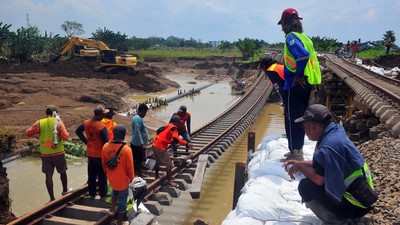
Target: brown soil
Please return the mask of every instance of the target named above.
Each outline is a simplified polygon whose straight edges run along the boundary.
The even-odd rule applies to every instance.
[[[180,88],[177,83],[165,78],[166,74],[189,73],[198,74],[197,79],[216,81],[231,79],[226,75],[231,73],[239,64],[231,64],[228,58],[214,57],[205,60],[189,59],[165,60],[144,63],[140,64],[133,74],[124,73],[108,74],[94,70],[97,63],[90,63],[71,60],[61,60],[54,64],[44,63],[36,63],[19,65],[0,62],[0,93],[2,97],[0,101],[0,131],[7,130],[15,140],[12,144],[12,151],[4,153],[4,146],[0,146],[0,160],[8,157],[19,152],[31,141],[37,143],[37,138],[24,138],[25,130],[37,120],[45,116],[45,107],[51,103],[59,107],[60,116],[71,136],[76,136],[74,132],[75,128],[86,119],[92,117],[94,105],[99,104],[113,107],[118,111],[126,111],[138,103],[128,100],[128,97],[134,93],[158,92],[170,88]],[[0,224],[10,221],[14,216],[8,212],[10,208],[8,182],[6,175],[6,169],[0,164],[0,220]],[[129,127],[131,118],[117,115],[112,119]],[[161,126],[163,122],[153,118],[150,123],[156,123],[153,127]],[[151,118],[151,110],[145,118]],[[150,131],[151,136],[155,131]]]

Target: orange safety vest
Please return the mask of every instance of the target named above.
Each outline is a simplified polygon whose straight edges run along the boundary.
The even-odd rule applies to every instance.
[[[113,131],[115,126],[117,125],[116,122],[115,122],[110,119],[104,118],[100,121],[105,124],[107,129],[108,135],[110,141],[113,140],[114,136]]]
[[[177,140],[181,145],[186,145],[187,143],[186,141],[180,138],[179,137],[178,131],[176,126],[174,124],[170,123],[166,125],[165,124],[166,128],[156,136],[152,144],[153,147],[158,149],[160,150],[164,150],[164,151],[168,150],[168,145],[172,144],[175,141],[173,140]]]
[[[278,74],[282,80],[286,80],[284,78],[284,65],[282,64],[275,63],[273,64],[269,67],[268,67],[267,71],[273,71],[277,73],[278,73]]]
[[[101,154],[104,143],[101,137],[101,130],[104,129],[105,125],[101,121],[91,120],[93,119],[88,119],[83,122],[86,137],[87,139],[87,154],[86,152],[87,157],[100,158],[101,158]]]

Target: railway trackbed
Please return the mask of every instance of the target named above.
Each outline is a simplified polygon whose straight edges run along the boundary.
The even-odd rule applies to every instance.
[[[253,85],[238,102],[216,118],[192,133],[191,137],[194,148],[187,153],[184,148],[178,148],[179,157],[174,160],[174,166],[172,170],[174,181],[179,184],[179,188],[173,188],[165,186],[166,180],[165,171],[161,169],[161,176],[157,179],[154,178],[154,172],[149,170],[143,171],[147,176],[145,179],[147,183],[145,198],[143,203],[151,213],[138,213],[135,211],[127,213],[129,222],[136,221],[134,224],[149,224],[153,220],[154,216],[162,214],[162,205],[169,205],[173,204],[173,198],[178,198],[181,191],[187,190],[191,184],[196,172],[196,168],[200,157],[207,160],[208,167],[212,165],[245,130],[249,126],[254,122],[273,88],[270,82],[263,76],[259,76]],[[109,215],[106,210],[110,207],[105,201],[99,198],[91,199],[84,194],[88,191],[87,184],[64,196],[20,217],[9,223],[9,225],[26,224],[38,224],[42,225],[63,224],[110,224],[114,215]],[[201,194],[196,192],[195,196]]]

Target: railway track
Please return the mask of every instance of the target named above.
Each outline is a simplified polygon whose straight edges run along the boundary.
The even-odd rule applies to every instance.
[[[193,133],[191,137],[194,148],[187,153],[183,148],[177,150],[180,156],[176,159],[172,170],[174,181],[179,184],[179,189],[165,186],[166,180],[165,172],[161,170],[160,178],[154,180],[154,172],[145,170],[147,185],[144,204],[151,213],[139,213],[135,215],[136,211],[132,211],[134,216],[128,216],[128,221],[136,220],[136,224],[149,224],[153,220],[154,216],[162,214],[162,205],[172,205],[172,198],[178,198],[181,190],[187,190],[194,176],[196,165],[200,156],[206,156],[209,164],[215,162],[228,148],[241,134],[246,128],[254,122],[273,88],[270,82],[263,76],[259,76],[253,86],[238,102],[216,118]],[[49,203],[38,209],[28,213],[9,223],[9,225],[26,224],[38,224],[42,225],[63,224],[95,224],[97,225],[108,224],[112,221],[114,215],[109,215],[106,210],[109,206],[100,198],[91,199],[84,194],[89,190],[86,185],[66,195]]]
[[[383,75],[378,74],[354,63],[338,58],[331,54],[324,54],[327,59],[326,64],[334,73],[350,87],[355,92],[354,105],[355,105],[366,114],[374,113],[376,117],[380,118],[381,122],[385,123],[385,127],[391,132],[392,136],[396,137],[400,137],[400,81]]]

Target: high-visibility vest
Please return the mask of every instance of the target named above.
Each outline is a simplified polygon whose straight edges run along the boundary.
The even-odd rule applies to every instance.
[[[364,163],[363,168],[358,169],[360,170],[357,170],[350,175],[346,178],[345,179],[345,183],[346,187],[350,186],[350,185],[356,178],[360,176],[364,176],[365,173],[367,183],[373,190],[373,186],[371,173],[366,163]],[[345,192],[344,195],[345,198],[352,204],[359,207],[363,208],[367,208],[367,207],[363,205],[352,196],[349,192]],[[364,169],[364,173],[363,172],[362,169]]]
[[[57,146],[53,146],[54,136],[54,130],[55,120],[57,120],[53,117],[46,117],[48,118],[41,119],[39,120],[40,130],[40,152],[42,156],[49,156],[58,155],[64,152],[64,147],[61,139],[59,135],[57,135],[57,140],[58,144]]]
[[[293,34],[297,36],[300,40],[304,46],[305,48],[309,53],[309,58],[306,66],[304,72],[304,76],[306,76],[309,84],[314,85],[316,85],[321,84],[322,78],[318,60],[317,55],[314,49],[313,44],[311,39],[304,34],[302,33],[294,32],[290,32]],[[284,59],[285,67],[290,71],[294,73],[296,73],[296,61],[292,54],[290,52],[285,42],[284,49]]]
[[[282,64],[275,63],[273,64],[272,65],[268,67],[267,71],[273,71],[277,73],[283,81],[284,79],[285,81],[284,76],[284,65]]]

